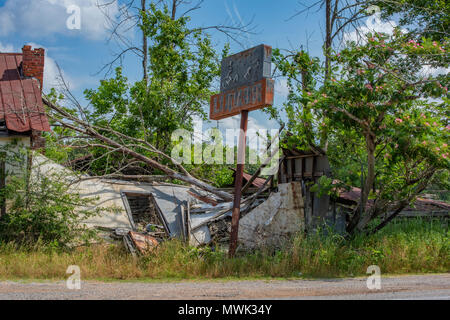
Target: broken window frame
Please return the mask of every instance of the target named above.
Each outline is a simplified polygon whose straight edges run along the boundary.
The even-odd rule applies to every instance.
[[[121,197],[131,225],[133,231],[137,231],[136,224],[135,224],[130,204],[128,200],[127,195],[134,196],[148,196],[151,202],[155,209],[156,213],[162,224],[167,235],[170,236],[170,231],[168,227],[168,224],[157,203],[155,199],[153,194],[150,192],[130,190],[124,190],[120,192]]]

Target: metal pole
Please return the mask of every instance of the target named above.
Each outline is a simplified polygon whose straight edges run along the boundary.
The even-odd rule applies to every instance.
[[[238,232],[240,213],[241,193],[244,167],[245,163],[246,147],[246,135],[248,120],[248,110],[241,111],[241,116],[240,131],[238,145],[237,164],[235,180],[234,205],[233,203],[232,220],[230,242],[229,253],[229,257],[233,257],[237,248]]]

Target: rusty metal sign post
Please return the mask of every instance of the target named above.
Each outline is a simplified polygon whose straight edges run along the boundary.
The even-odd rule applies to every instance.
[[[246,136],[248,121],[248,113],[253,110],[260,109],[266,106],[273,104],[274,94],[274,80],[270,79],[271,73],[271,69],[272,47],[265,45],[260,45],[255,47],[222,59],[221,68],[221,89],[219,94],[211,96],[210,105],[210,119],[215,120],[219,120],[239,114],[241,115],[236,174],[234,198],[229,253],[232,258],[235,254],[237,246],[240,211],[242,183],[246,154]]]

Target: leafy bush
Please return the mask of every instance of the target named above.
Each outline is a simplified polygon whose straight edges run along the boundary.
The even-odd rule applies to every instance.
[[[40,166],[34,166],[31,175],[26,165],[21,165],[20,173],[16,170],[14,175],[7,175],[7,183],[1,194],[2,198],[6,200],[7,208],[7,213],[0,218],[0,241],[27,244],[39,242],[45,245],[61,248],[69,246],[78,241],[86,241],[94,237],[94,231],[87,229],[81,222],[87,218],[97,214],[98,210],[90,211],[81,209],[92,201],[92,199],[81,199],[80,195],[69,190],[70,186],[64,174],[50,173],[42,173]],[[27,157],[21,157],[24,164]],[[20,154],[25,154],[21,149]],[[8,152],[8,157],[12,153]]]

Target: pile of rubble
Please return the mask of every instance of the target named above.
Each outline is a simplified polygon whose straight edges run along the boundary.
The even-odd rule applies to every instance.
[[[114,239],[123,241],[127,250],[134,254],[138,253],[144,254],[152,250],[161,242],[173,238],[177,238],[194,246],[209,245],[226,247],[230,241],[232,202],[222,202],[212,195],[196,189],[179,186],[169,186],[153,186],[155,192],[141,194],[141,197],[146,197],[148,201],[140,200],[141,206],[137,207],[128,203],[125,207],[129,212],[133,228],[116,228],[109,235]],[[294,234],[304,229],[304,221],[303,202],[301,196],[301,186],[297,181],[280,185],[267,196],[262,191],[267,189],[265,186],[255,193],[243,199],[241,205],[241,217],[238,237],[241,248],[250,249],[259,246],[268,246],[279,245]],[[136,201],[136,194],[132,194],[126,201]]]
[[[232,202],[223,200],[216,195],[193,186],[177,185],[160,182],[141,182],[89,177],[82,179],[69,169],[53,162],[38,153],[33,158],[33,172],[49,175],[54,172],[59,177],[65,177],[71,184],[71,189],[83,198],[91,199],[82,209],[90,211],[102,207],[102,214],[91,217],[84,222],[86,226],[104,231],[101,235],[106,238],[122,241],[127,249],[133,254],[144,254],[156,248],[158,244],[169,239],[177,238],[193,246],[209,245],[226,247],[230,240],[232,207]],[[283,150],[276,179],[277,185],[273,185],[274,175],[264,179],[259,177],[260,169],[253,175],[244,175],[245,184],[242,189],[243,197],[241,202],[238,241],[239,247],[245,249],[280,246],[295,233],[313,230],[324,223],[338,232],[345,232],[346,216],[357,205],[361,191],[357,188],[341,192],[336,200],[327,195],[318,195],[310,189],[324,175],[330,177],[331,173],[327,157],[322,150],[299,151],[295,149]],[[425,199],[418,199],[416,203],[417,208],[405,208],[405,214],[416,216],[424,211],[437,215],[449,217],[450,205],[435,200]]]

